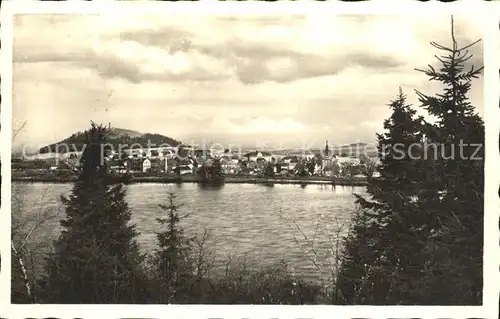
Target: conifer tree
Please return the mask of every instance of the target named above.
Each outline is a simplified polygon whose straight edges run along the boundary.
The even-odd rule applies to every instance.
[[[274,172],[274,165],[272,163],[268,163],[265,165],[264,172],[264,176],[267,177],[274,177],[275,173]]]
[[[436,124],[428,125],[426,132],[430,141],[440,146],[440,153],[436,162],[437,181],[435,185],[434,194],[440,194],[426,197],[428,209],[431,205],[440,220],[429,243],[429,250],[439,253],[439,259],[435,256],[429,261],[428,270],[422,283],[436,294],[427,298],[439,297],[441,304],[477,304],[481,303],[482,281],[483,231],[484,211],[484,123],[467,97],[473,80],[481,74],[483,67],[477,69],[473,66],[466,70],[465,63],[473,57],[467,50],[480,40],[460,48],[455,38],[452,19],[452,47],[446,47],[431,41],[432,46],[448,54],[438,58],[441,67],[437,70],[431,66],[426,70],[421,70],[433,81],[439,82],[444,88],[442,93],[432,96],[416,91],[423,108],[437,119]]]
[[[130,218],[130,211],[125,200],[125,192],[120,183],[116,184],[116,179],[110,177],[104,159],[103,145],[106,139],[106,128],[93,124],[87,135],[87,146],[81,158],[81,170],[69,198],[60,197],[65,209],[66,217],[60,222],[63,230],[55,244],[54,250],[47,259],[46,274],[40,283],[45,294],[44,302],[67,303],[127,303],[140,302],[139,297],[146,297],[141,285],[139,266],[140,256],[136,239],[137,233],[134,226],[129,224]]]
[[[373,201],[369,202],[358,196],[358,202],[364,207],[372,208],[381,214],[385,216],[395,210],[401,210],[405,208],[407,201],[415,192],[414,182],[419,176],[415,169],[410,169],[415,166],[415,159],[421,155],[421,151],[420,146],[422,142],[421,124],[422,118],[416,116],[416,111],[406,104],[406,97],[400,88],[397,98],[389,104],[392,111],[392,115],[384,121],[384,128],[386,132],[382,134],[377,134],[378,144],[378,155],[381,163],[377,168],[381,175],[381,178],[371,179],[367,190],[373,199]]]
[[[166,212],[166,217],[156,219],[165,229],[161,232],[157,233],[159,248],[156,252],[158,267],[160,294],[159,298],[161,303],[182,303],[182,298],[187,295],[186,289],[189,288],[187,283],[192,273],[192,266],[190,263],[191,239],[185,236],[183,230],[179,225],[180,221],[189,215],[180,216],[178,212],[181,205],[175,203],[175,194],[171,192],[168,195],[168,205],[159,205],[162,210]]]
[[[215,158],[210,165],[204,164],[197,170],[198,180],[201,184],[220,185],[224,184],[224,175],[221,164],[220,159]]]
[[[211,182],[214,184],[220,184],[224,182],[224,176],[220,159],[214,159],[213,163],[209,170],[210,170],[210,174]]]
[[[381,178],[369,178],[367,189],[370,199],[355,195],[361,211],[356,213],[351,234],[346,240],[343,265],[339,280],[340,289],[343,293],[344,302],[352,304],[357,303],[375,304],[381,301],[385,303],[397,303],[401,296],[394,284],[394,280],[416,263],[414,253],[420,250],[421,246],[411,247],[414,234],[418,225],[418,214],[415,210],[413,199],[417,191],[417,182],[421,177],[415,158],[420,156],[422,136],[420,126],[421,118],[416,116],[416,111],[406,104],[406,97],[400,89],[397,98],[389,104],[393,114],[384,123],[385,134],[377,134],[378,142],[378,155],[381,161],[379,168]]]

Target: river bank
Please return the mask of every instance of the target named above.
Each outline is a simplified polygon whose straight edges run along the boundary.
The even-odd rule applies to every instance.
[[[358,178],[337,178],[316,176],[296,177],[278,177],[268,178],[252,176],[231,176],[229,175],[224,177],[224,183],[243,184],[297,184],[301,185],[316,184],[321,184],[345,186],[364,186],[367,184],[366,179]],[[55,172],[33,174],[23,171],[12,171],[12,182],[33,182],[56,183],[70,183],[74,181],[74,176],[70,174],[59,174]],[[131,184],[136,183],[199,183],[196,175],[185,175],[178,178],[174,176],[155,176],[133,175],[127,179],[127,183]]]

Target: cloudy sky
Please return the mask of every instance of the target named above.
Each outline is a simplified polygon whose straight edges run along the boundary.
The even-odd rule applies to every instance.
[[[326,138],[333,144],[374,141],[374,133],[382,131],[382,121],[389,116],[388,104],[402,86],[410,103],[416,103],[414,88],[430,94],[439,89],[423,74],[414,70],[435,62],[434,54],[441,54],[428,43],[432,41],[450,45],[450,16],[421,17],[371,16],[287,16],[283,15],[241,16],[165,16],[33,15],[17,16],[15,20],[13,83],[13,129],[26,120],[27,125],[14,141],[14,145],[56,142],[79,130],[88,128],[91,120],[141,132],[161,133],[186,142],[203,138],[221,143],[239,143],[245,146],[296,147],[306,144],[323,145]],[[455,20],[456,37],[459,44],[466,45],[482,36],[479,24],[456,15]],[[474,83],[470,99],[482,115],[482,78]],[[470,50],[476,55],[471,63],[482,67],[482,44]]]

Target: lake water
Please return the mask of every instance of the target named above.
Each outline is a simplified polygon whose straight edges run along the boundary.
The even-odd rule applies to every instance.
[[[279,185],[269,186],[257,184],[227,184],[219,188],[205,188],[195,184],[163,184],[145,183],[126,186],[128,203],[132,213],[132,220],[141,234],[138,240],[143,251],[156,249],[156,232],[160,230],[155,218],[164,216],[165,212],[158,205],[167,203],[167,193],[172,190],[176,195],[176,201],[183,204],[180,213],[190,215],[180,223],[188,235],[202,234],[206,228],[211,234],[206,244],[214,251],[215,258],[219,261],[227,260],[229,255],[246,256],[265,264],[278,262],[284,260],[292,267],[295,274],[304,279],[316,279],[319,273],[310,258],[316,258],[318,265],[326,272],[331,269],[337,233],[342,236],[346,234],[352,213],[355,207],[353,193],[365,194],[365,187],[352,187],[324,185]],[[33,240],[46,247],[52,239],[56,239],[60,231],[59,221],[64,215],[59,198],[63,195],[68,195],[73,184],[21,183],[13,183],[12,204],[13,219],[25,220],[29,217],[38,214],[50,214],[49,220],[36,231]]]

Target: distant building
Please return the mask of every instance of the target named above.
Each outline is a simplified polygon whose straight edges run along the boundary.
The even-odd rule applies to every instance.
[[[342,165],[348,164],[353,165],[360,165],[360,161],[358,158],[354,157],[339,157],[335,156],[335,159]]]
[[[314,171],[314,175],[320,175],[322,173],[322,169],[323,165],[317,164],[315,164]]]
[[[221,161],[221,167],[224,174],[236,174],[240,172],[241,170],[241,168],[239,164],[232,161],[234,160],[231,159],[223,158]]]
[[[317,156],[314,154],[304,154],[304,158],[307,160],[311,160],[315,158]]]
[[[215,158],[220,158],[226,154],[225,150],[217,149],[211,149],[211,156]]]
[[[231,158],[232,162],[236,164],[239,164],[240,163],[240,159],[237,155],[233,155]]]
[[[327,158],[322,161],[322,172],[324,176],[335,176],[340,174],[342,169],[341,164],[335,159]]]
[[[125,154],[127,154],[129,159],[136,158],[141,158],[145,157],[146,153],[141,149],[140,148],[136,148],[134,149],[130,149],[124,150]]]
[[[295,164],[299,162],[300,160],[300,158],[298,156],[294,155],[288,155],[286,156],[281,158],[281,161],[287,164],[293,163]]]
[[[191,166],[187,165],[180,165],[179,168],[179,173],[180,175],[191,174],[193,173],[193,168]]]
[[[143,172],[147,172],[150,168],[151,170],[151,162],[150,160],[146,158],[143,162],[142,166],[142,170]]]
[[[122,174],[127,173],[127,168],[125,164],[127,163],[124,163],[120,165],[114,165],[109,167],[110,172],[118,173]]]
[[[250,162],[257,162],[258,159],[262,159],[268,162],[271,161],[272,155],[271,153],[263,151],[255,151],[245,154],[245,156]]]

